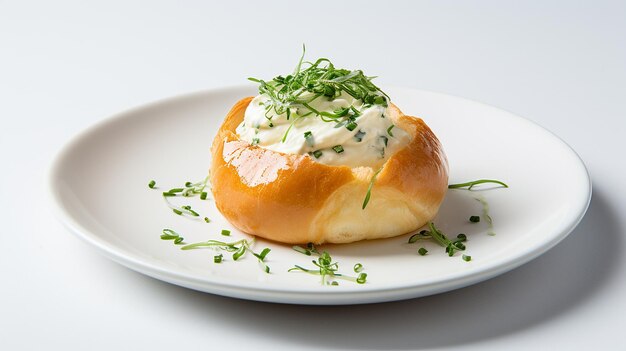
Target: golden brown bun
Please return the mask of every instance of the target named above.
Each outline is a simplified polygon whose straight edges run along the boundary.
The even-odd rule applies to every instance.
[[[376,170],[369,167],[328,166],[314,161],[307,155],[286,154],[254,146],[238,138],[236,128],[242,122],[245,110],[253,97],[247,97],[236,103],[226,117],[212,144],[212,160],[210,176],[212,190],[217,207],[227,220],[244,232],[283,243],[347,243],[365,239],[385,238],[405,234],[421,227],[435,216],[447,190],[448,176],[447,159],[437,138],[421,119],[404,115],[395,105],[391,105],[387,114],[395,124],[412,136],[412,140],[403,148],[389,158],[376,178],[367,207],[363,211],[362,206],[370,181]]]

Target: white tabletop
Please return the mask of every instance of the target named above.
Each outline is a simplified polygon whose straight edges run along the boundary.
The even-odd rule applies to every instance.
[[[33,2],[0,2],[0,209],[0,280],[0,350],[41,349],[259,349],[481,349],[610,349],[622,341],[626,307],[625,222],[626,198],[624,151],[626,147],[626,4],[622,2],[499,1],[343,2],[255,2],[229,1],[217,4],[173,1]],[[494,105],[531,119],[564,139],[584,159],[593,180],[594,194],[587,215],[569,237],[541,257],[509,273],[483,283],[447,293],[406,301],[371,305],[328,307],[282,305],[238,300],[193,291],[149,278],[110,261],[65,229],[53,216],[46,201],[45,172],[55,154],[74,134],[116,112],[154,100],[191,91],[245,83],[248,76],[271,77],[292,68],[304,42],[310,57],[327,56],[341,66],[356,66],[379,77],[378,84],[411,87],[457,95]]]

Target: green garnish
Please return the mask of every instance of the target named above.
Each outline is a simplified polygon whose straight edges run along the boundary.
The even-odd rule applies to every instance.
[[[469,217],[469,221],[473,223],[477,223],[480,222],[480,216],[479,216],[474,215]]]
[[[464,240],[459,240],[453,241],[449,240],[440,230],[436,228],[433,222],[429,222],[430,234],[435,241],[439,244],[444,247],[446,252],[449,256],[453,256],[456,251],[461,251],[465,250],[465,245],[461,242]]]
[[[306,256],[311,256],[312,253],[319,254],[313,243],[308,243],[305,248],[298,246],[292,246],[292,249],[303,254],[308,255]]]
[[[221,263],[223,259],[223,255],[221,254],[214,256],[214,263]]]
[[[162,193],[164,200],[168,206],[175,214],[193,217],[200,217],[200,214],[194,210],[188,205],[179,207],[173,204],[167,199],[171,197],[190,197],[199,196],[201,200],[206,200],[209,194],[205,190],[209,177],[207,176],[203,181],[194,183],[187,181],[184,187],[180,188],[173,188]],[[204,217],[206,222],[209,223],[208,218]]]
[[[389,98],[382,90],[372,83],[373,77],[366,77],[361,70],[350,70],[337,68],[326,58],[321,58],[314,62],[304,62],[305,50],[304,44],[302,55],[293,73],[284,77],[280,75],[267,82],[261,79],[253,78],[248,79],[259,84],[259,94],[267,96],[268,100],[264,102],[266,118],[270,120],[272,114],[279,115],[286,114],[288,120],[295,114],[293,121],[310,114],[317,116],[326,122],[331,122],[351,121],[345,125],[350,131],[357,127],[353,119],[359,116],[360,112],[353,106],[342,108],[332,112],[318,111],[309,104],[319,98],[325,98],[332,101],[345,93],[360,101],[364,104],[374,104],[388,106]],[[283,137],[284,141],[288,132],[292,128],[289,128]]]
[[[156,184],[157,183],[153,180],[151,180],[148,185],[149,188],[154,189]]]
[[[320,158],[322,155],[322,151],[320,150],[316,150],[312,152],[313,156],[316,158]]]
[[[380,168],[375,172],[370,181],[366,195],[363,202],[362,209],[364,210],[366,207],[369,201],[371,196],[371,192],[375,182],[377,175],[381,172],[382,168]]]
[[[251,252],[258,260],[264,272],[269,273],[270,269],[265,262],[265,258],[272,249],[266,248],[259,253],[255,253],[251,248],[254,242],[254,238],[249,241],[245,239],[242,239],[231,243],[214,240],[210,240],[203,242],[199,242],[183,246],[181,249],[184,250],[211,248],[232,252],[232,257],[234,261],[236,261],[243,257],[247,252]],[[219,260],[221,263],[222,259],[220,256]]]
[[[432,238],[429,231],[425,230],[422,230],[418,233],[414,234],[409,238],[408,243],[412,244],[413,243],[417,242],[418,240],[425,239],[430,239]]]
[[[346,127],[349,131],[353,131],[358,125],[353,121],[352,121],[347,124],[346,123]]]
[[[390,135],[392,138],[393,136],[392,129],[396,126],[392,124],[389,128],[388,126],[387,132],[389,136]]]
[[[295,265],[287,271],[292,272],[298,271],[321,276],[321,285],[337,285],[335,280],[328,280],[331,279],[342,279],[352,281],[363,285],[366,281],[367,273],[361,273],[356,277],[348,276],[338,272],[339,268],[338,262],[333,262],[332,258],[328,252],[326,251],[319,253],[312,243],[308,243],[306,249],[299,246],[293,246],[293,249],[307,255],[314,253],[319,256],[317,260],[312,260],[312,263],[318,268],[306,268],[299,265]],[[359,262],[353,267],[355,272],[362,270],[362,266]]]
[[[173,230],[169,229],[163,229],[160,238],[163,240],[173,240],[175,245],[179,245],[186,244],[183,242],[184,238],[179,235],[178,233]]]
[[[335,145],[337,146],[333,146],[332,149],[337,153],[343,153],[344,151],[343,147],[341,146],[343,145]]]
[[[366,133],[360,130],[359,130],[354,136],[357,142],[361,142],[363,138],[366,134]]]
[[[226,229],[222,229],[221,231],[221,235],[226,236],[230,236],[231,232],[231,231]]]
[[[462,257],[463,260],[467,262],[471,261],[472,257],[468,255],[463,254]]]
[[[467,187],[467,190],[471,190],[474,186],[481,184],[488,183],[493,183],[501,185],[505,188],[508,188],[509,186],[503,182],[499,181],[500,180],[484,179],[479,179],[481,180],[477,180],[463,183],[453,184],[448,185],[449,190],[450,189],[463,188]]]
[[[355,273],[358,273],[362,271],[363,269],[363,265],[360,263],[358,263],[354,265],[353,269]]]
[[[420,249],[419,247],[418,254],[422,256],[423,256],[427,254],[428,250],[423,247],[421,247]]]
[[[307,131],[304,133],[304,137],[307,145],[311,147],[315,144],[314,143],[313,136],[311,131]]]
[[[258,145],[260,141],[261,140],[257,137],[256,137],[252,139],[252,145]]]

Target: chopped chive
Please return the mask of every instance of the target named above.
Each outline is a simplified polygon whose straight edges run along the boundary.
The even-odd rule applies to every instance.
[[[337,153],[343,153],[344,151],[343,147],[341,146],[343,145],[335,145],[337,146],[333,146],[332,149]]]
[[[221,231],[221,235],[226,236],[230,236],[231,232],[230,230],[224,229],[222,230]]]
[[[176,193],[164,192],[161,194],[165,197],[174,197],[178,195]]]
[[[184,189],[182,188],[175,188],[171,189],[167,192],[170,193],[179,193],[184,191]]]
[[[312,137],[312,132],[310,131],[306,131],[304,134],[304,138],[307,139],[311,137]]]
[[[173,240],[179,237],[178,235],[171,235],[167,234],[163,234],[159,237],[163,240]]]
[[[363,138],[366,134],[366,133],[360,130],[355,134],[355,136],[354,137],[357,142],[361,142]]]
[[[471,261],[472,257],[468,255],[463,254],[462,257],[463,260],[467,262]]]
[[[214,263],[221,263],[223,259],[223,255],[221,254],[214,256]]]
[[[156,184],[157,183],[153,180],[151,180],[148,185],[149,188],[154,189],[154,188]]]
[[[418,254],[422,256],[426,255],[428,251],[428,250],[423,247],[422,247],[418,250]]]
[[[388,143],[388,138],[385,136],[380,136],[380,138],[383,142],[385,147],[387,147]],[[384,157],[384,154],[383,155]]]
[[[208,217],[204,217],[204,221],[207,223],[210,223],[210,219]]]
[[[457,239],[459,239],[461,241],[465,241],[467,240],[467,236],[463,233],[461,233],[457,235]]]
[[[355,273],[358,273],[362,271],[363,269],[363,265],[360,263],[358,263],[354,265],[353,269]]]
[[[475,215],[469,217],[469,221],[473,223],[477,223],[480,222],[480,217]]]
[[[358,126],[356,122],[352,121],[350,122],[346,125],[346,127],[349,131],[353,131]]]
[[[389,134],[392,138],[394,136],[392,132],[392,129],[396,126],[392,124],[387,130],[388,136]]]
[[[174,238],[174,243],[178,245],[180,244],[184,244],[183,242],[184,238],[183,237],[179,237],[175,239]]]
[[[202,200],[206,200],[208,195],[208,193],[206,192],[202,192],[200,196],[201,201]]]
[[[256,137],[252,139],[252,145],[258,145],[260,141],[261,140],[257,137]]]
[[[366,282],[367,274],[365,273],[360,273],[356,280],[357,283],[360,284],[364,284]]]
[[[336,281],[332,281],[330,285],[334,286],[338,286],[340,284]]]
[[[185,187],[192,187],[193,183],[189,181],[185,183]]]
[[[312,153],[315,158],[320,158],[322,155],[322,151],[320,150],[314,150],[316,151],[312,151],[314,152]]]
[[[184,214],[183,213],[183,212],[175,208],[172,209],[172,210],[175,214],[180,215]]]

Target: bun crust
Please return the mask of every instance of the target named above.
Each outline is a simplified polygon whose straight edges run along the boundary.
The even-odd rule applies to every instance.
[[[404,115],[394,104],[390,105],[386,116],[411,136],[412,140],[403,148],[388,158],[376,178],[367,207],[362,210],[362,204],[372,177],[377,170],[367,167],[328,166],[314,161],[307,155],[286,154],[255,146],[238,138],[236,130],[252,97],[247,97],[236,103],[226,117],[213,142],[211,150],[212,158],[210,177],[214,199],[218,209],[230,223],[244,232],[275,241],[293,244],[316,243],[347,243],[360,240],[392,237],[408,233],[421,227],[435,216],[447,190],[448,178],[448,164],[439,140],[421,119]]]

